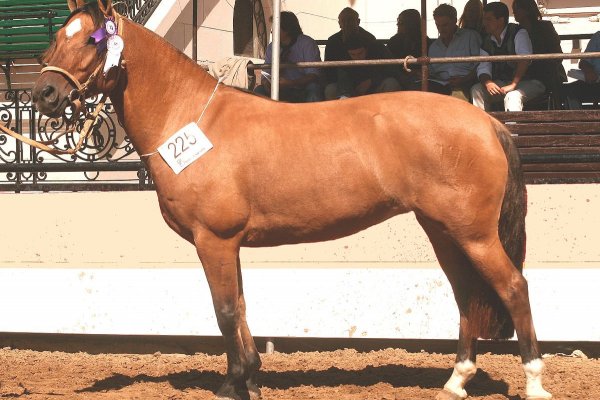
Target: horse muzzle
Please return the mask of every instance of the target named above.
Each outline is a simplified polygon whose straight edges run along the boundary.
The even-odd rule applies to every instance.
[[[52,84],[35,85],[32,93],[33,101],[37,108],[41,113],[50,117],[57,117],[62,116],[67,106],[71,103],[70,94],[63,94]]]

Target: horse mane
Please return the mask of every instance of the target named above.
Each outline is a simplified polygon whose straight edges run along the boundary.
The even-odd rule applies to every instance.
[[[123,18],[128,22],[127,27],[133,27],[139,31],[143,35],[151,41],[150,46],[156,45],[160,47],[162,51],[169,51],[175,54],[177,56],[171,61],[176,62],[180,61],[183,63],[188,64],[196,71],[200,72],[200,75],[205,75],[211,79],[215,79],[203,67],[193,60],[181,50],[155,32],[127,18]],[[165,57],[166,53],[161,53],[161,57]],[[159,47],[150,47],[156,49]],[[189,78],[190,76],[185,77]]]

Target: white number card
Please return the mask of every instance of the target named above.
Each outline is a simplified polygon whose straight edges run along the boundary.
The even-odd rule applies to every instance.
[[[199,158],[213,147],[211,142],[197,125],[196,123],[190,123],[178,131],[173,135],[162,145],[158,149],[158,151],[166,162],[173,170],[178,175],[182,170]]]

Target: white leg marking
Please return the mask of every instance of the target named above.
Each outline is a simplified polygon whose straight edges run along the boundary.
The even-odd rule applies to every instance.
[[[77,18],[72,21],[66,26],[65,31],[67,38],[71,38],[82,29],[82,26],[80,18]]]
[[[458,396],[462,399],[464,399],[468,397],[466,390],[464,388],[467,383],[476,373],[477,369],[474,363],[469,360],[468,360],[455,364],[454,370],[452,375],[448,381],[444,386],[444,390],[452,393]]]
[[[544,362],[540,359],[535,359],[524,365],[524,369],[526,377],[526,395],[527,399],[550,399],[553,397],[550,393],[543,389],[542,384],[542,375],[544,368]]]

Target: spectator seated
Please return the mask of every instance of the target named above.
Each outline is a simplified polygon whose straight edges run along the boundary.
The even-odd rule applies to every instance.
[[[356,66],[358,67],[337,68],[337,82],[327,85],[325,92],[326,99],[344,98],[376,93],[395,91],[399,90],[400,86],[397,79],[397,69],[393,66]],[[384,45],[375,41],[364,35],[358,33],[348,38],[345,45],[352,60],[367,60],[388,59],[393,58]]]

